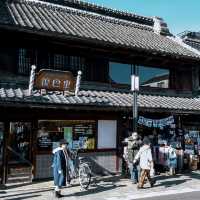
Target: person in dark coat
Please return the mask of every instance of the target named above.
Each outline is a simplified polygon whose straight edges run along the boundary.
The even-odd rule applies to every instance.
[[[60,139],[60,147],[54,149],[53,154],[54,154],[53,161],[53,174],[54,178],[55,192],[55,196],[58,198],[62,197],[61,192],[61,188],[64,186],[66,186],[66,172],[67,168],[66,163],[66,156],[64,150],[65,148],[66,150],[66,144],[67,144],[66,140],[62,139],[61,141]]]
[[[133,163],[134,159],[134,158],[138,152],[140,148],[140,147],[142,144],[142,142],[139,137],[137,132],[133,132],[131,136],[128,139],[127,156],[127,158],[129,169],[131,176],[131,180],[133,184],[134,184],[138,183],[139,175],[139,167],[138,165]]]

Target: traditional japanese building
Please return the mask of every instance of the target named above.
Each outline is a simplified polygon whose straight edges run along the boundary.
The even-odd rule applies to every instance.
[[[200,100],[197,95],[199,90],[199,76],[200,54],[177,39],[171,34],[165,22],[160,17],[147,17],[108,8],[76,0],[0,0],[0,7],[0,133],[0,172],[1,182],[6,183],[13,182],[13,176],[19,172],[30,175],[30,179],[39,179],[52,177],[51,163],[52,159],[52,149],[61,138],[66,138],[72,147],[81,148],[81,153],[93,162],[93,169],[97,173],[116,173],[121,171],[121,165],[122,141],[132,129],[132,94],[130,90],[131,74],[136,73],[140,78],[140,90],[138,96],[138,103],[140,119],[167,119],[163,121],[156,121],[144,127],[146,120],[140,121],[139,134],[143,135],[150,134],[156,131],[162,134],[167,122],[175,124],[176,128],[183,129],[188,127],[196,130],[200,130],[199,116],[200,112]],[[80,69],[82,73],[80,88],[76,96],[74,91],[59,91],[55,89],[61,83],[57,79],[46,83],[52,86],[48,89],[42,90],[35,86],[31,95],[28,91],[30,73],[32,64],[36,66],[36,73],[43,69],[70,71],[75,78]],[[144,85],[150,80],[165,75],[165,88],[158,85]]]
[[[185,31],[181,33],[178,35],[182,38],[183,42],[192,47],[198,50],[200,50],[200,32]]]

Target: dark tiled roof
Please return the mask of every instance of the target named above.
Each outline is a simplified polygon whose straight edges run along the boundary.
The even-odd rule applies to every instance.
[[[183,42],[192,47],[195,49],[200,50],[200,32],[186,31],[183,32],[178,34],[178,36],[182,38]]]
[[[116,109],[116,108],[125,109],[132,109],[132,93],[113,92],[103,91],[81,90],[78,96],[74,96],[74,93],[67,92],[65,95],[61,92],[49,92],[43,95],[42,96],[38,90],[34,92],[33,96],[28,96],[28,90],[23,90],[19,88],[17,89],[10,89],[0,88],[0,103],[6,104],[9,103],[33,104],[38,104],[48,106],[48,105],[67,106],[93,106],[108,107]],[[144,108],[165,109],[172,110],[193,111],[200,111],[200,98],[188,98],[174,97],[162,96],[144,95],[140,94],[138,97],[138,103],[140,108]]]
[[[76,0],[41,0],[45,2],[55,3],[59,5],[67,6],[80,9],[83,10],[96,13],[107,16],[123,19],[130,21],[131,21],[142,24],[147,25],[153,26],[154,23],[152,18],[150,17],[143,16],[134,14],[134,13],[127,12],[115,9],[108,8],[104,6],[102,6],[84,1]]]
[[[184,40],[185,43],[190,46],[200,51],[200,39],[190,39],[188,38]]]
[[[1,5],[0,19],[0,23],[9,26],[15,27],[24,31],[30,31],[36,33],[44,33],[53,34],[57,36],[61,36],[67,39],[77,39],[101,44],[103,45],[108,44],[116,47],[120,47],[138,50],[147,51],[150,53],[159,53],[176,57],[178,56],[188,58],[197,59],[199,60],[200,56],[194,52],[189,50],[176,42],[167,37],[154,33],[151,26],[143,25],[134,22],[130,20],[120,19],[117,14],[115,18],[104,14],[95,13],[79,9],[75,9],[71,7],[38,1],[26,0],[8,0],[7,7]],[[108,13],[112,12],[115,13],[114,11],[109,11]],[[122,13],[123,17],[126,14]]]

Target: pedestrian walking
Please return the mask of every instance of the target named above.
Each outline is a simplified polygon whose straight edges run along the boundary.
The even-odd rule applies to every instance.
[[[169,150],[169,158],[168,163],[169,161],[169,169],[170,175],[175,175],[176,174],[176,170],[175,172],[177,165],[177,159],[176,150],[171,146],[173,145],[170,145]]]
[[[153,163],[152,154],[150,146],[150,142],[148,138],[146,137],[144,137],[143,141],[143,145],[139,150],[134,159],[133,163],[137,163],[139,160],[139,165],[141,170],[140,175],[138,186],[138,189],[143,188],[145,180],[148,179],[148,180],[152,188],[155,182],[150,176],[150,171],[153,167]]]
[[[61,195],[61,188],[64,186],[66,186],[66,177],[67,167],[66,163],[67,163],[65,152],[66,146],[67,143],[65,139],[63,139],[59,141],[60,145],[60,146],[56,148],[53,152],[54,155],[53,160],[53,172],[54,180],[55,190],[55,194],[56,198],[60,198],[64,195]]]
[[[139,171],[139,167],[138,163],[133,163],[135,157],[139,150],[142,143],[142,142],[139,138],[137,132],[133,132],[131,136],[128,139],[127,153],[127,157],[128,165],[131,176],[131,180],[133,184],[134,184],[138,183]]]

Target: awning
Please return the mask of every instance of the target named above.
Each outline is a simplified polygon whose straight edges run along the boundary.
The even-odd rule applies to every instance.
[[[28,90],[19,88],[17,89],[9,88],[11,89],[0,88],[0,104],[5,106],[11,104],[15,107],[15,103],[17,103],[26,106],[26,104],[32,105],[49,106],[56,106],[57,108],[68,107],[82,106],[93,107],[113,109],[127,110],[131,110],[133,105],[132,102],[132,94],[130,93],[109,91],[87,90],[81,90],[78,96],[75,96],[74,93],[68,92],[47,92],[44,94],[37,90],[36,89],[30,97],[28,94]],[[194,112],[200,112],[200,98],[186,98],[182,97],[162,96],[154,95],[138,94],[138,103],[139,109],[145,109],[162,110],[169,111]]]

